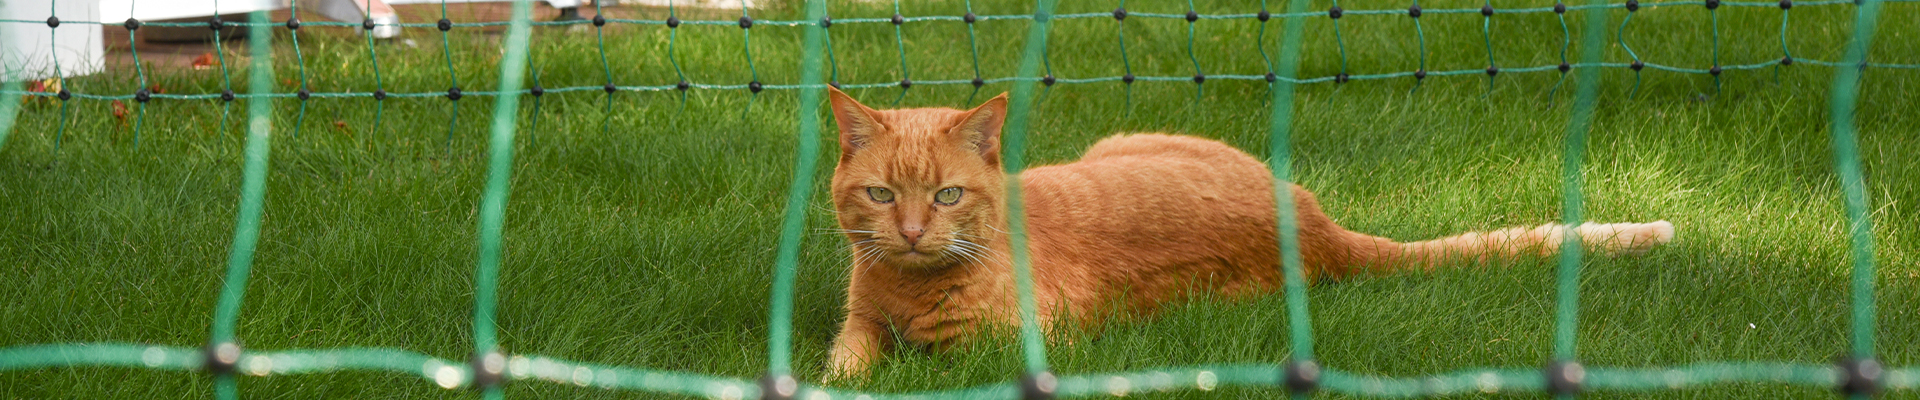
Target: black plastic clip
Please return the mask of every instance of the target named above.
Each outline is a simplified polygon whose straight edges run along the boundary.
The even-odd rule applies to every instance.
[[[1422,14],[1422,9],[1416,4],[1408,7],[1408,16],[1412,18],[1420,18]]]
[[[285,23],[286,28],[290,30],[299,30],[301,26],[300,20],[296,17],[290,17]]]
[[[296,92],[296,97],[301,100],[307,100],[311,97],[311,93],[309,89],[303,88]],[[144,94],[144,89],[142,91]]]
[[[1127,17],[1127,12],[1124,7],[1120,7],[1112,11],[1112,15],[1115,20],[1120,21],[1124,21]]]
[[[1791,66],[1794,62],[1793,58],[1787,56],[1780,59],[1780,65],[1787,66]]]
[[[1484,6],[1480,9],[1480,13],[1485,17],[1490,17],[1495,14],[1495,9],[1489,5],[1482,5]]]
[[[529,94],[535,97],[540,97],[544,95],[545,89],[541,86],[535,83],[529,90]]]
[[[1499,72],[1498,66],[1491,66],[1486,69],[1486,74],[1490,77],[1496,76]]]
[[[760,399],[765,400],[790,400],[794,399],[798,391],[798,383],[794,378],[789,375],[777,375],[767,374],[758,380],[761,394]]]
[[[1555,14],[1564,14],[1567,10],[1566,5],[1562,2],[1556,2],[1554,9]]]
[[[743,29],[750,29],[753,25],[753,20],[748,16],[743,15],[739,20],[738,25]]]
[[[1793,6],[1792,0],[1779,0],[1779,8],[1783,10],[1790,10]]]
[[[446,97],[450,100],[456,101],[460,100],[463,96],[462,92],[460,88],[456,86],[449,89],[447,91]]]
[[[380,101],[386,99],[387,93],[382,89],[378,89],[373,92],[372,96],[375,100]]]
[[[450,31],[453,27],[452,23],[449,19],[443,18],[438,20],[436,26],[440,31],[445,32]]]
[[[1058,380],[1054,375],[1048,372],[1043,371],[1035,374],[1029,374],[1023,377],[1021,381],[1021,392],[1023,400],[1051,400],[1055,398],[1055,391],[1058,385]]]
[[[985,81],[978,77],[972,78],[971,84],[976,88],[982,87],[985,83]]]
[[[482,354],[475,354],[470,358],[469,367],[472,372],[473,387],[481,389],[491,388],[499,385],[506,380],[507,358],[499,352],[489,352]]]
[[[1265,74],[1264,78],[1267,83],[1273,83],[1277,81],[1277,74],[1270,72]],[[1131,78],[1131,74],[1126,77]],[[1129,83],[1131,81],[1129,78]]]
[[[1625,3],[1625,9],[1630,12],[1636,12],[1639,8],[1639,2],[1636,0],[1627,0]]]
[[[1714,65],[1709,69],[1709,73],[1714,76],[1719,76],[1723,71],[1722,67],[1718,66],[1719,65]]]
[[[46,24],[51,28],[57,28],[60,24],[61,21],[55,16],[51,16],[46,20]]]
[[[899,86],[904,89],[910,89],[914,83],[909,79],[904,79],[898,83]]]
[[[1549,362],[1542,370],[1547,382],[1547,388],[1550,393],[1563,397],[1573,396],[1581,390],[1586,376],[1586,372],[1583,366],[1576,361],[1566,360]]]
[[[832,20],[830,16],[823,16],[818,24],[823,28],[830,28],[833,24]]]
[[[978,21],[977,15],[971,12],[967,12],[967,13],[963,15],[963,21],[968,24],[972,24]]]
[[[611,94],[615,93],[618,89],[616,85],[611,82],[609,82],[603,85],[603,91],[607,93],[607,94]]]
[[[370,19],[364,19],[362,25],[363,29],[369,31],[373,30],[376,26],[373,20],[369,18]]]
[[[676,28],[680,26],[681,22],[678,18],[673,16],[669,16],[665,21],[666,26],[670,28]],[[830,21],[825,24],[830,25]]]
[[[1056,80],[1054,76],[1048,74],[1043,77],[1041,81],[1045,86],[1051,86],[1055,84]]]
[[[141,88],[135,92],[134,96],[134,100],[141,103],[145,103],[151,100],[151,94],[149,90],[145,88]]]
[[[1194,22],[1198,20],[1199,16],[1197,12],[1191,10],[1186,14],[1185,18],[1189,23]]]
[[[1704,5],[1708,10],[1714,10],[1718,8],[1722,3],[1718,0],[1705,0]]]
[[[896,13],[892,17],[890,21],[893,25],[898,26],[902,25],[905,21],[904,17],[900,14]]]
[[[1335,82],[1343,84],[1349,81],[1350,77],[1347,73],[1341,72],[1343,73],[1338,73],[1335,77]]]
[[[1271,13],[1263,8],[1261,11],[1257,13],[1257,19],[1262,22],[1267,22],[1271,17]]]
[[[1204,74],[1197,74],[1191,79],[1197,84],[1202,84],[1205,82],[1206,78]]]
[[[141,26],[141,21],[137,19],[133,18],[129,18],[124,22],[123,26],[127,29],[131,31],[138,30]]]
[[[215,31],[221,30],[224,26],[224,22],[217,15],[210,18],[208,22],[208,26],[210,30]]]
[[[1563,61],[1563,62],[1559,64],[1557,68],[1559,72],[1564,73],[1562,74],[1569,72],[1573,67],[1568,63]]]
[[[243,350],[237,343],[225,342],[210,345],[203,349],[205,359],[202,368],[206,371],[215,374],[230,374],[234,372],[239,362]]]
[[[602,27],[606,25],[607,19],[602,15],[596,14],[591,20],[594,26],[598,27]]]
[[[761,83],[756,80],[752,81],[748,84],[748,89],[753,93],[758,93],[762,91],[763,87]]]
[[[1414,72],[1413,76],[1418,80],[1422,80],[1429,74],[1423,69],[1419,69]]]
[[[1837,389],[1841,392],[1854,397],[1861,397],[1872,396],[1881,390],[1884,383],[1884,368],[1880,363],[1871,358],[1855,358],[1848,357],[1839,360],[1836,364],[1841,374]]]
[[[226,102],[230,102],[236,99],[234,92],[230,89],[225,89],[221,94],[221,100]],[[64,101],[64,95],[63,98]]]
[[[1328,10],[1328,15],[1330,19],[1340,19],[1344,14],[1344,10],[1337,6],[1333,6]]]
[[[1291,361],[1286,366],[1283,376],[1283,382],[1290,392],[1297,395],[1303,395],[1318,389],[1318,382],[1321,376],[1321,370],[1317,363],[1310,361]]]
[[[675,89],[681,91],[686,91],[691,88],[691,84],[683,79],[675,84]]]
[[[1636,59],[1636,60],[1632,62],[1629,66],[1632,71],[1638,72],[1643,69],[1645,64],[1641,61]]]

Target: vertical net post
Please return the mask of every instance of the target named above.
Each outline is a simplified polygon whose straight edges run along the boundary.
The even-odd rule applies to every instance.
[[[1307,293],[1307,279],[1299,249],[1297,217],[1291,180],[1291,125],[1303,30],[1306,23],[1302,18],[1288,17],[1283,22],[1282,34],[1285,38],[1280,47],[1274,73],[1276,77],[1271,84],[1271,111],[1269,125],[1269,163],[1276,206],[1277,224],[1284,292],[1288,315],[1289,342],[1291,349],[1288,377],[1293,376],[1296,369],[1314,365],[1314,344]],[[1306,11],[1309,0],[1290,0],[1286,10],[1286,15],[1297,15]],[[1306,398],[1308,388],[1292,387],[1294,398]]]
[[[1581,238],[1576,229],[1583,219],[1583,178],[1581,170],[1585,156],[1587,137],[1592,125],[1601,70],[1595,67],[1587,67],[1575,72],[1575,94],[1563,154],[1562,188],[1563,194],[1563,233],[1556,276],[1556,301],[1553,355],[1545,370],[1549,391],[1561,398],[1569,398],[1577,392],[1585,376],[1584,369],[1577,362],[1577,342],[1579,279],[1583,248]],[[1586,13],[1587,21],[1583,32],[1581,60],[1590,65],[1597,64],[1602,58],[1606,19],[1605,0],[1592,0]]]
[[[484,360],[498,350],[495,316],[504,213],[509,194],[516,113],[518,109],[523,76],[527,66],[531,28],[531,0],[518,0],[513,3],[511,18],[505,44],[506,53],[500,63],[499,94],[495,100],[490,129],[488,179],[479,210],[478,233],[478,256],[476,261],[473,331],[475,359]],[[502,391],[496,386],[483,387],[484,397],[491,400],[503,398]]]
[[[1855,114],[1861,83],[1861,77],[1882,4],[1882,0],[1862,0],[1858,8],[1851,38],[1846,46],[1844,58],[1836,67],[1830,94],[1831,139],[1846,210],[1853,262],[1851,286],[1852,290],[1851,357],[1858,359],[1871,359],[1875,352],[1876,311],[1874,306],[1875,276],[1872,228],[1858,148]]]
[[[777,254],[771,298],[769,334],[769,376],[788,376],[791,372],[791,341],[794,288],[798,257],[806,226],[806,214],[813,186],[819,151],[819,128],[821,121],[818,109],[822,99],[824,54],[827,29],[819,24],[807,24],[800,87],[795,162]],[[825,0],[809,0],[806,6],[809,21],[817,21],[826,16]]]
[[[212,328],[209,350],[236,343],[235,331],[260,231],[270,154],[273,72],[271,61],[271,29],[250,29],[249,44],[251,48],[247,139],[244,156],[243,179],[234,235],[228,258],[228,269],[216,308]],[[216,377],[216,398],[231,399],[237,397],[235,383],[230,373],[222,373]],[[251,22],[258,24],[268,23],[267,12],[257,10],[250,15]]]
[[[1042,374],[1048,369],[1045,352],[1045,343],[1037,320],[1023,201],[1019,173],[1024,170],[1024,148],[1028,121],[1035,98],[1034,78],[1038,75],[1046,48],[1051,19],[1057,0],[1037,0],[1032,23],[1029,29],[1016,78],[1013,82],[1009,108],[1002,135],[1002,151],[1007,197],[1007,218],[1010,231],[1009,240],[1019,307],[1024,364],[1029,374]]]
[[[22,94],[24,75],[17,75],[9,65],[0,65],[5,70],[0,70],[0,150],[4,150],[6,142],[22,102],[20,98]],[[4,60],[0,60],[0,64],[4,64]]]

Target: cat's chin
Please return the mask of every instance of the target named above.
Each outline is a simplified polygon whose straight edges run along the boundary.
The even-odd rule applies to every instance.
[[[953,261],[938,254],[914,251],[897,252],[890,255],[886,263],[894,267],[905,270],[927,270],[944,268],[953,265]]]

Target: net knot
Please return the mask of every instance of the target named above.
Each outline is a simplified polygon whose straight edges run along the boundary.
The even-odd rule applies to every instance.
[[[603,85],[603,91],[607,93],[607,94],[611,94],[615,93],[618,89],[616,85],[611,82],[609,82]]]
[[[1639,2],[1636,0],[1627,0],[1625,4],[1625,9],[1630,12],[1636,12],[1639,8]]]
[[[1271,17],[1271,13],[1264,9],[1263,9],[1256,14],[1257,19],[1262,22],[1267,22]]]
[[[1423,69],[1417,69],[1413,75],[1417,80],[1423,80],[1427,76],[1427,72]]]
[[[72,96],[71,92],[64,88],[57,92],[57,96],[61,101],[65,101],[70,100]]]
[[[1485,5],[1480,9],[1480,13],[1485,17],[1490,17],[1495,14],[1495,9],[1490,5]]]
[[[1304,395],[1317,389],[1321,373],[1320,367],[1314,361],[1289,361],[1283,373],[1283,384],[1293,393],[1297,395]]]
[[[1575,361],[1567,360],[1549,362],[1542,370],[1547,382],[1547,388],[1549,392],[1562,397],[1569,397],[1578,393],[1583,386],[1586,372],[1581,364]]]
[[[135,92],[134,96],[134,100],[141,103],[145,103],[151,100],[151,94],[147,88],[141,88]]]
[[[1197,84],[1201,84],[1205,82],[1206,78],[1204,74],[1197,74],[1191,79]]]
[[[1486,70],[1486,74],[1490,77],[1494,77],[1499,73],[1499,69],[1495,66],[1489,66]]]
[[[290,17],[285,23],[286,28],[290,30],[299,30],[301,26],[300,20],[296,17]]]
[[[1783,10],[1790,10],[1793,6],[1792,0],[1779,0],[1779,8]]]
[[[744,15],[738,19],[738,25],[743,29],[750,29],[753,25],[753,21],[751,17]]]
[[[46,24],[51,28],[57,28],[60,24],[60,20],[55,16],[51,16],[46,20]]]
[[[753,93],[757,94],[763,90],[762,84],[759,81],[755,80],[748,83],[748,89]]]
[[[141,26],[141,21],[137,19],[133,18],[128,18],[123,25],[127,29],[131,31],[138,30]]]
[[[1185,17],[1186,21],[1190,22],[1194,22],[1198,20],[1199,16],[1197,12],[1189,10]]]
[[[792,376],[783,374],[779,375],[769,374],[763,376],[758,382],[761,394],[760,399],[765,400],[789,400],[794,399],[798,389],[798,383]]]
[[[220,96],[221,100],[225,102],[230,102],[236,99],[236,95],[234,93],[231,89],[223,90]]]
[[[1632,71],[1638,72],[1643,69],[1645,64],[1641,61],[1636,59],[1636,60],[1632,62],[1629,67]]]
[[[379,101],[383,101],[387,97],[387,93],[382,89],[378,89],[373,92],[372,96],[375,100]]]
[[[977,88],[981,87],[985,84],[984,80],[978,77],[974,77],[971,82],[971,85]]]
[[[474,354],[469,361],[469,367],[472,372],[472,379],[475,388],[484,389],[495,387],[504,382],[507,365],[507,358],[499,352],[487,352],[480,354]]]
[[[1127,12],[1124,7],[1120,7],[1112,11],[1112,15],[1115,20],[1120,21],[1124,21],[1127,17]]]
[[[683,79],[675,84],[675,89],[683,92],[691,88],[691,84]]]
[[[1269,83],[1273,83],[1277,81],[1277,74],[1269,72],[1264,75],[1264,80]],[[1126,77],[1131,78],[1131,74]],[[1131,83],[1131,79],[1128,79],[1129,83]]]
[[[301,100],[307,100],[310,98],[311,94],[310,90],[304,88],[304,87],[296,92],[296,97]]]
[[[1343,9],[1337,6],[1333,6],[1328,10],[1328,15],[1330,19],[1340,19],[1344,13]]]
[[[1718,0],[1705,0],[1704,6],[1709,10],[1714,10],[1718,8],[1722,3]]]
[[[1784,57],[1779,61],[1780,65],[1789,66],[1793,64],[1794,60],[1789,56]]]
[[[1050,74],[1043,76],[1041,81],[1044,85],[1049,86],[1055,85],[1056,81],[1055,77]]]
[[[1335,83],[1345,83],[1349,81],[1350,77],[1347,73],[1342,72],[1335,75]]]
[[[214,31],[218,31],[224,28],[224,23],[221,18],[217,14],[208,20],[207,25],[210,30]]]
[[[1848,358],[1840,359],[1837,363],[1840,375],[1838,390],[1853,397],[1866,397],[1874,395],[1882,388],[1885,371],[1881,364],[1872,358]]]
[[[1567,10],[1566,5],[1562,2],[1556,2],[1556,3],[1553,9],[1556,14],[1564,14]]]
[[[901,14],[895,13],[891,18],[890,22],[894,25],[897,26],[904,24],[905,20]]]
[[[911,89],[913,82],[909,79],[902,79],[898,84],[901,88],[906,89]]]
[[[1041,371],[1042,372],[1028,374],[1021,379],[1021,395],[1023,400],[1051,400],[1055,398],[1055,391],[1058,386],[1058,381],[1056,377],[1049,372]]]
[[[1722,66],[1714,65],[1709,69],[1709,73],[1714,76],[1719,76],[1723,71]]]
[[[968,24],[974,24],[977,20],[977,15],[971,12],[967,12],[967,13],[963,15],[963,21]]]
[[[456,101],[460,100],[463,96],[461,89],[456,86],[448,89],[446,95],[446,97],[450,100]]]
[[[1409,17],[1413,18],[1417,18],[1421,17],[1422,13],[1422,9],[1416,4],[1409,7],[1407,13]]]
[[[592,23],[597,27],[603,27],[607,24],[607,19],[602,15],[596,14],[592,19]]]
[[[529,90],[529,94],[538,97],[543,96],[546,90],[541,86],[535,83]]]
[[[833,24],[832,20],[830,16],[823,16],[819,23],[822,28],[830,28]]]
[[[1557,68],[1559,72],[1564,73],[1568,73],[1571,69],[1571,65],[1568,63],[1563,61],[1563,62],[1559,64]]]
[[[1132,84],[1136,79],[1134,75],[1130,73],[1126,73],[1128,74],[1123,75],[1121,79],[1125,84]]]
[[[678,18],[673,16],[669,16],[665,21],[665,24],[670,28],[676,28],[682,23]],[[827,23],[830,25],[830,22]]]
[[[375,29],[376,25],[374,21],[371,18],[363,20],[362,26],[364,30],[369,31]]]
[[[445,32],[452,30],[452,23],[449,19],[443,18],[438,20],[436,26],[440,31]]]

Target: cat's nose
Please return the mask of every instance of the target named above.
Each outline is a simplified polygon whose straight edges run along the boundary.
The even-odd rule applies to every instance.
[[[918,240],[920,239],[924,232],[924,228],[914,227],[906,227],[901,229],[901,234],[910,245],[917,245]]]

